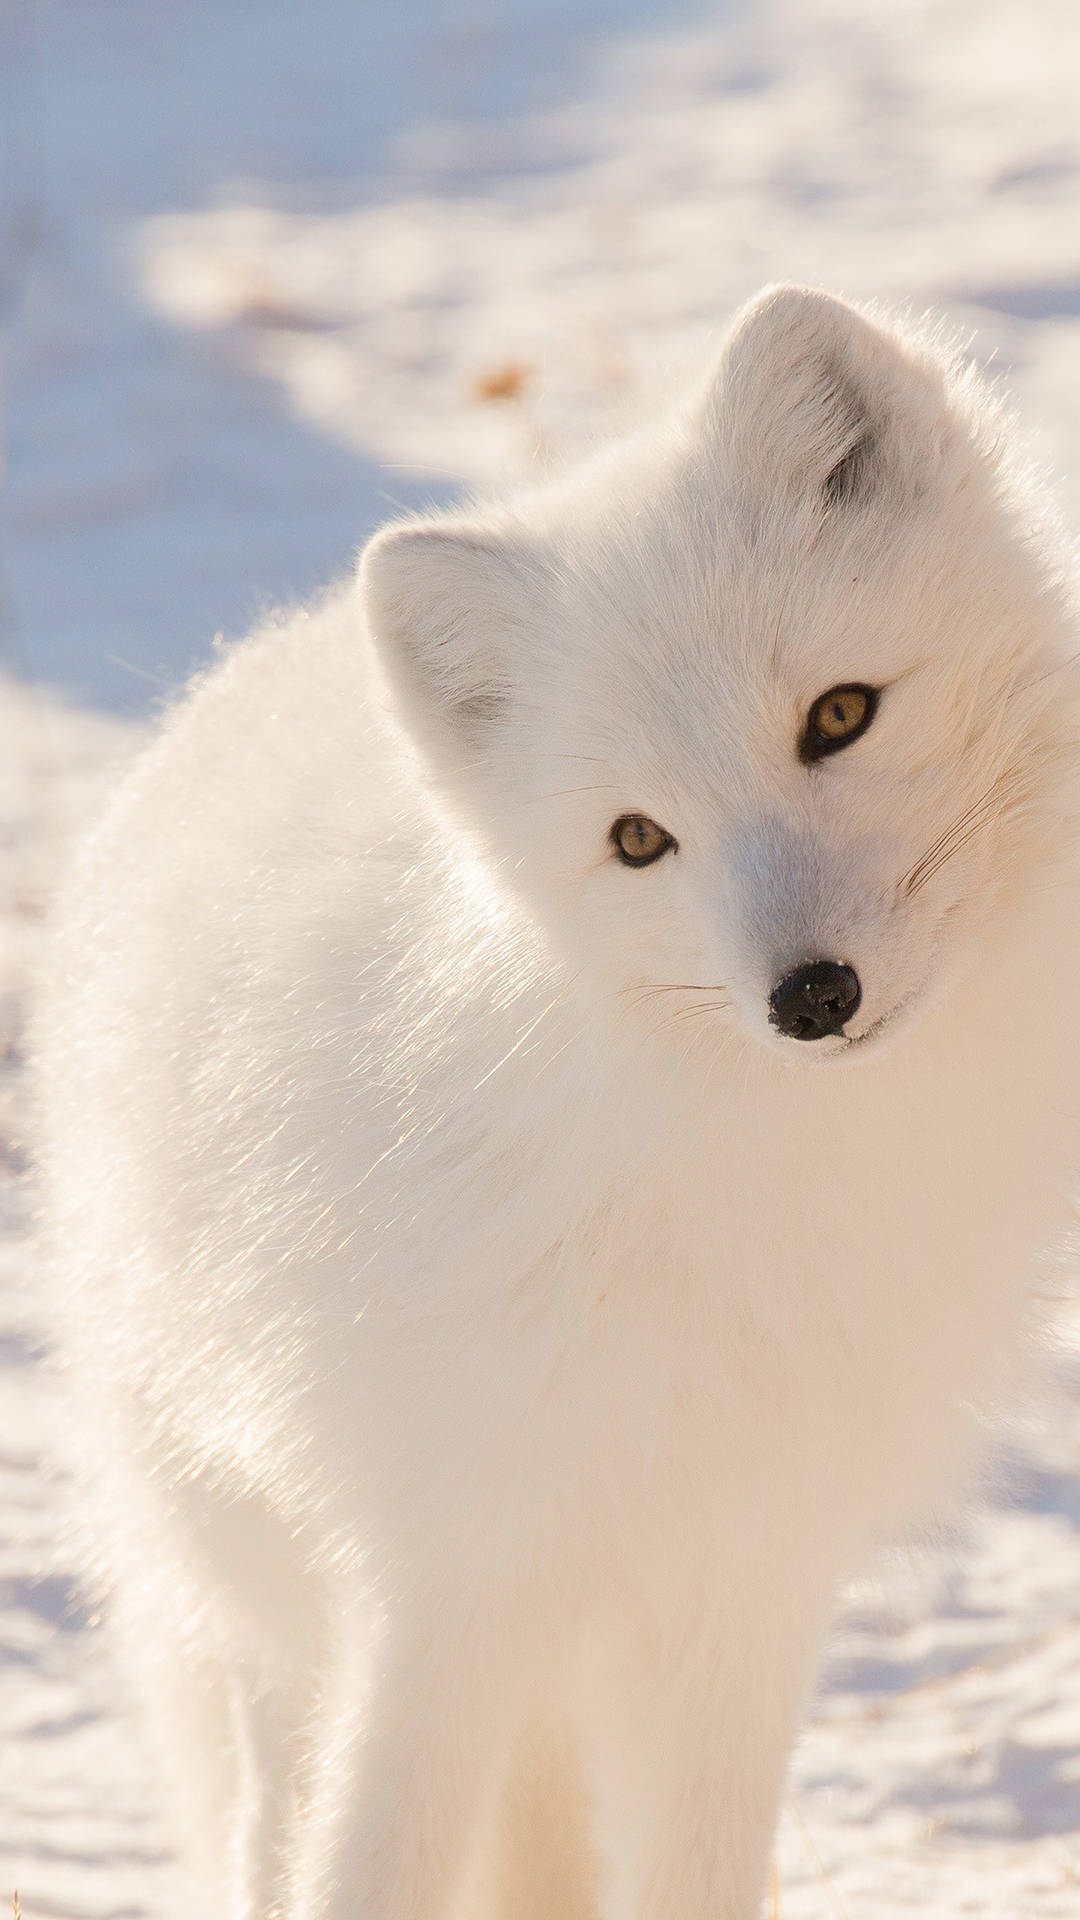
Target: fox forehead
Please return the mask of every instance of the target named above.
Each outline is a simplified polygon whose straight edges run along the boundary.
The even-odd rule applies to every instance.
[[[545,645],[535,662],[537,684],[530,711],[545,707],[574,734],[606,739],[618,758],[620,747],[656,738],[666,752],[700,733],[727,746],[752,737],[761,751],[773,743],[792,755],[810,703],[831,687],[854,682],[885,688],[929,666],[948,672],[950,619],[926,601],[909,551],[897,556],[873,554],[862,564],[823,541],[807,541],[804,561],[788,564],[751,546],[734,556],[723,529],[688,540],[683,562],[674,550],[682,530],[668,522],[653,534],[595,540],[581,568],[563,569],[558,591],[542,616],[559,656],[559,671],[552,675]]]

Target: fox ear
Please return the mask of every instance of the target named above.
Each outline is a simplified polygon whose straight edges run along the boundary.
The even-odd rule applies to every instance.
[[[520,625],[528,588],[526,555],[518,553],[510,539],[481,525],[447,520],[394,525],[375,535],[361,559],[360,584],[368,625],[401,716],[414,738],[441,761],[459,764],[477,757],[499,725],[510,697],[510,664],[514,631]]]
[[[711,424],[734,451],[741,472],[769,492],[814,499],[829,513],[856,506],[886,492],[910,495],[921,490],[942,450],[948,409],[939,361],[832,295],[792,286],[766,288],[736,319],[707,399]]]

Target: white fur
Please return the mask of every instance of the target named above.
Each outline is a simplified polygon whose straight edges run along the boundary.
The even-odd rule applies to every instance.
[[[367,549],[360,601],[352,587],[242,644],[191,690],[127,781],[63,902],[38,1037],[43,1204],[79,1446],[130,1651],[173,1771],[180,1837],[222,1920],[437,1920],[460,1911],[567,1920],[748,1920],[758,1909],[785,1760],[836,1580],[879,1535],[929,1511],[976,1455],[984,1409],[1014,1385],[1026,1282],[1064,1236],[1075,1148],[1080,922],[1074,651],[1038,498],[1004,461],[998,409],[941,348],[816,293],[777,289],[739,316],[711,379],[677,414],[507,507],[390,528]],[[806,1045],[768,1025],[770,988],[795,963],[821,955],[855,966],[865,997],[847,1035]],[[844,680],[886,688],[876,720],[859,742],[809,768],[795,748],[815,696]],[[611,851],[611,821],[641,811],[676,835],[679,851],[632,871]],[[903,881],[937,841],[948,856],[919,888]]]

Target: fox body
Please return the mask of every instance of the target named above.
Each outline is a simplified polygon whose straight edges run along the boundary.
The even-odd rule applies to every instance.
[[[1080,940],[1073,638],[1041,499],[1006,457],[997,403],[941,347],[825,295],[780,287],[738,316],[709,379],[667,418],[508,505],[398,525],[375,537],[354,585],[254,636],[198,681],[128,776],[63,896],[37,1034],[42,1211],[78,1448],[119,1623],[163,1748],[181,1845],[228,1920],[437,1920],[463,1911],[609,1920],[749,1920],[758,1911],[786,1757],[837,1581],[881,1535],[932,1511],[977,1457],[984,1410],[1014,1389],[1028,1282],[1063,1246],[1072,1187]]]

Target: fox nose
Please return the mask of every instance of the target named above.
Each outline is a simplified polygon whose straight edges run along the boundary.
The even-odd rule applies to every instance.
[[[828,960],[818,960],[800,965],[781,979],[770,994],[770,1021],[784,1036],[801,1040],[814,1040],[841,1033],[847,1021],[853,1017],[861,1001],[861,986],[857,975],[851,967]]]

